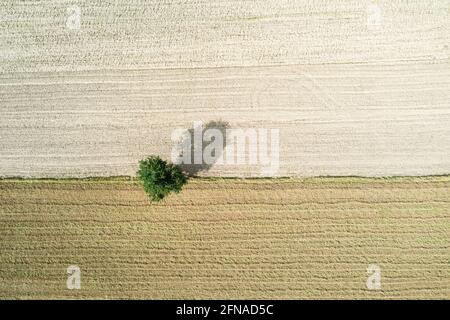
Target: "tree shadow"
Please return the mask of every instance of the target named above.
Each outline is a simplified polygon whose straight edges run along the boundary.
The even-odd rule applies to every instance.
[[[198,175],[203,172],[207,172],[217,161],[222,155],[227,143],[226,134],[227,129],[230,128],[229,123],[224,121],[218,120],[220,121],[211,121],[202,126],[202,129],[200,126],[189,129],[179,144],[180,149],[187,150],[190,154],[191,163],[183,163],[179,164],[183,171],[189,176],[193,177]],[[205,153],[205,149],[210,143],[214,142],[214,136],[209,140],[203,140],[205,131],[209,129],[216,129],[222,134],[223,140],[223,148],[215,148],[213,154],[214,159],[213,163],[206,163],[202,156],[201,163],[194,163],[195,152],[195,143],[200,142],[195,140],[195,133],[201,132],[202,142],[201,150],[203,156]],[[180,156],[184,155],[182,150]]]

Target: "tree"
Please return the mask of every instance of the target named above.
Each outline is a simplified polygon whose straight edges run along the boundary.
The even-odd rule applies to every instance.
[[[152,201],[160,201],[171,192],[177,193],[181,191],[182,187],[187,181],[187,177],[183,172],[180,166],[169,163],[156,156],[151,156],[143,160],[139,161],[138,177],[146,193],[148,193]]]

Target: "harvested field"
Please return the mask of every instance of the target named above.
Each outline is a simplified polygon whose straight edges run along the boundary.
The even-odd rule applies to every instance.
[[[171,196],[161,204],[150,204],[141,188],[132,179],[52,180],[0,180],[0,298],[198,298],[307,298],[450,298],[450,177],[380,179],[336,178],[254,180],[224,179],[209,180],[193,179],[181,194]],[[381,291],[371,291],[366,288],[368,264],[377,264],[381,269]],[[66,290],[66,267],[77,264],[81,270],[81,290]]]
[[[178,128],[191,128],[194,121],[226,121],[234,128],[280,128],[280,176],[360,175],[371,176],[449,174],[450,165],[450,1],[396,0],[374,1],[380,8],[379,24],[370,25],[373,12],[369,10],[369,1],[352,0],[340,1],[307,0],[226,1],[220,0],[153,1],[131,0],[116,1],[78,0],[81,27],[75,30],[67,27],[72,1],[32,1],[2,0],[0,11],[3,20],[0,25],[0,176],[45,177],[70,177],[134,175],[137,161],[147,154],[159,154],[169,159],[172,146],[171,133]],[[214,166],[202,176],[259,176],[259,168],[244,166]]]

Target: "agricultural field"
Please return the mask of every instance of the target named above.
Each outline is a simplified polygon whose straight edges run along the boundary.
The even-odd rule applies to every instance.
[[[169,159],[174,142],[170,139],[172,132],[179,128],[191,129],[195,120],[228,122],[231,128],[255,128],[278,129],[280,133],[280,166],[277,176],[309,177],[314,176],[389,176],[442,175],[450,172],[450,0],[430,1],[417,0],[401,1],[383,0],[375,1],[380,12],[372,10],[369,1],[277,0],[239,1],[208,0],[160,1],[125,0],[119,1],[87,0],[33,1],[2,0],[0,15],[4,19],[0,26],[0,176],[43,177],[74,177],[134,175],[137,161],[148,154],[157,154]],[[260,175],[259,169],[249,165],[233,166],[215,165],[202,176],[254,177]]]
[[[106,0],[2,0],[0,6],[0,265],[0,299],[62,298],[243,299],[450,298],[450,57],[450,0],[344,0],[184,0],[180,1]],[[176,165],[179,175],[165,180],[150,170],[137,171],[144,158],[155,155]],[[183,191],[152,204],[137,179],[147,176],[146,191],[161,197],[183,185],[184,173],[191,178]],[[68,274],[81,273],[80,290],[68,289]]]
[[[450,177],[397,178],[225,179],[191,179],[183,191],[158,203],[151,203],[135,179],[127,178],[64,180],[0,180],[0,298],[36,298],[149,298],[153,299],[270,298],[276,299],[373,298],[450,298]],[[367,267],[373,264],[379,266],[381,273],[381,290],[369,290],[367,286]],[[67,267],[77,265],[81,272],[81,290],[66,289]]]

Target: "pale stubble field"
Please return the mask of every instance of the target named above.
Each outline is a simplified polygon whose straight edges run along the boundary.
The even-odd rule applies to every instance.
[[[134,175],[137,161],[151,153],[170,158],[172,145],[171,132],[178,128],[191,128],[194,121],[226,121],[233,128],[275,128],[280,130],[280,169],[277,175],[302,177],[351,175],[372,176],[449,174],[450,167],[450,1],[378,1],[380,25],[371,25],[377,18],[364,1],[225,1],[213,0],[191,1],[121,1],[111,4],[100,1],[78,1],[80,29],[69,29],[73,16],[71,1],[41,1],[37,3],[5,0],[0,8],[3,19],[0,36],[0,160],[1,176],[44,177],[72,177]],[[249,166],[213,166],[204,176],[259,176],[259,169]]]

